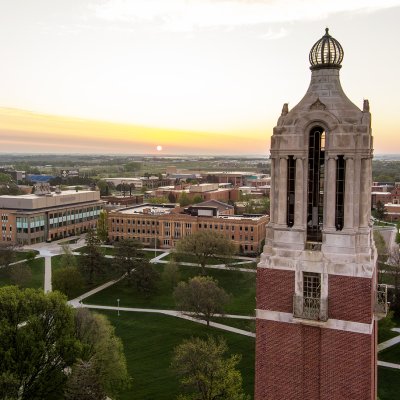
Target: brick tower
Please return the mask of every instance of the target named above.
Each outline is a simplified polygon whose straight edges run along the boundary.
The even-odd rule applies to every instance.
[[[256,356],[255,400],[349,400],[376,400],[376,325],[374,315],[377,295],[376,274],[376,254],[370,221],[371,171],[372,143],[369,104],[365,99],[362,111],[348,99],[341,87],[339,73],[343,56],[342,45],[327,32],[311,49],[309,58],[311,65],[311,82],[303,99],[290,111],[285,103],[273,133],[271,144],[271,209],[266,242],[257,273]]]

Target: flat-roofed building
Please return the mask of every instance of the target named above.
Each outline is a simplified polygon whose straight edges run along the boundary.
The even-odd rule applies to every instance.
[[[84,232],[90,227],[94,228],[104,202],[100,200],[100,192],[86,190],[80,191],[68,190],[53,192],[38,192],[41,194],[32,194],[17,196],[4,195],[0,197],[1,234],[0,241],[7,241],[12,243],[26,245],[58,239]]]
[[[234,242],[240,252],[249,254],[259,252],[265,239],[266,225],[270,218],[266,215],[224,215],[220,213],[218,204],[214,208],[211,204],[192,206],[184,210],[176,204],[165,204],[161,205],[143,204],[137,206],[115,210],[108,213],[108,221],[109,238],[112,242],[127,239],[136,239],[140,241],[146,246],[154,246],[156,242],[158,247],[165,248],[173,248],[181,238],[200,230],[208,230],[220,233]]]

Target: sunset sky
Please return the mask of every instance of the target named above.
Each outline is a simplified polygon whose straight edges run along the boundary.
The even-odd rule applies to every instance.
[[[400,153],[398,97],[400,93],[398,41],[400,37],[400,0],[81,0],[0,0],[0,152],[167,154],[210,154],[267,155],[273,128],[286,101],[291,108],[301,99],[308,87],[310,76],[308,53],[312,46],[324,33],[325,26],[342,45],[345,53],[341,71],[342,86],[350,99],[361,108],[363,99],[369,99],[372,113],[375,153]],[[157,153],[156,146],[163,146]]]

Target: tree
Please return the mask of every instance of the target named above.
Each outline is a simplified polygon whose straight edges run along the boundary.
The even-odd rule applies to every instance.
[[[167,197],[163,196],[161,197],[152,197],[146,200],[148,203],[153,204],[161,204],[168,203],[169,201]]]
[[[0,287],[0,361],[0,390],[7,388],[7,392],[0,392],[0,398],[13,398],[22,400],[43,399],[51,399],[53,395],[60,394],[66,378],[64,372],[65,368],[72,366],[80,350],[80,344],[74,334],[74,328],[73,309],[67,305],[65,297],[57,292],[44,294],[42,290],[28,289],[21,290],[14,286]]]
[[[64,396],[65,400],[103,400],[106,398],[106,394],[103,388],[93,364],[91,361],[85,361],[79,360],[72,370],[71,374],[68,378],[65,389]]]
[[[168,201],[171,203],[175,203],[176,201],[176,197],[174,193],[172,192],[171,191],[168,195]]]
[[[6,266],[6,267],[15,261],[16,257],[15,250],[15,246],[6,242],[2,242],[4,243],[0,243],[0,266]]]
[[[84,276],[89,284],[91,284],[94,282],[94,278],[104,272],[105,260],[104,254],[101,250],[100,245],[101,243],[96,233],[93,229],[89,229],[86,236],[86,250],[85,254],[81,256],[79,264]]]
[[[201,195],[195,195],[193,198],[191,203],[193,204],[197,204],[203,202],[203,199]]]
[[[126,274],[128,282],[130,282],[132,275],[132,271],[135,269],[144,261],[145,257],[143,250],[143,246],[141,242],[133,239],[124,239],[126,240],[119,241],[115,243],[115,253],[113,263],[116,270]]]
[[[196,276],[188,281],[188,283],[181,281],[175,289],[173,295],[178,309],[192,312],[198,318],[204,319],[207,323],[208,327],[211,317],[218,313],[223,315],[225,305],[229,302],[230,296],[226,293],[224,289],[218,286],[218,281],[209,276]]]
[[[250,398],[244,394],[242,387],[242,378],[240,372],[235,368],[240,361],[241,356],[236,354],[232,355],[228,358],[224,357],[228,349],[226,343],[223,339],[215,339],[209,336],[207,340],[203,340],[199,338],[193,338],[184,341],[174,349],[174,354],[171,366],[180,377],[182,386],[190,393],[178,397],[183,400],[212,400],[216,399],[233,400],[245,400]]]
[[[379,220],[384,220],[387,213],[387,211],[384,204],[380,201],[378,201],[376,205],[375,213],[375,217]]]
[[[191,204],[191,201],[189,197],[186,192],[182,192],[180,196],[179,197],[178,201],[181,207],[187,206],[187,205]]]
[[[157,282],[159,279],[159,274],[154,268],[152,264],[148,260],[144,259],[131,271],[131,280],[135,287],[138,292],[142,293],[147,296],[148,296],[157,289]]]
[[[121,390],[128,387],[130,383],[122,342],[115,334],[115,329],[104,315],[93,313],[86,309],[83,308],[76,310],[75,319],[76,335],[82,344],[81,360],[90,364],[90,368],[86,367],[89,373],[91,368],[95,371],[101,388],[109,396],[115,397]],[[73,371],[76,367],[80,368],[79,364],[74,366]]]
[[[10,278],[12,283],[20,287],[26,287],[31,280],[32,276],[32,272],[30,266],[25,263],[20,263],[13,265],[10,270]]]
[[[166,287],[172,288],[176,286],[180,279],[180,273],[179,268],[175,260],[171,260],[168,264],[166,264],[161,275],[162,282],[164,283]]]
[[[63,293],[69,298],[71,298],[82,291],[84,281],[81,273],[75,265],[71,267],[63,267],[54,271],[52,274],[52,282],[53,290],[57,290]]]
[[[107,211],[101,209],[97,223],[97,235],[98,237],[101,241],[103,243],[107,242],[108,238],[108,216]]]
[[[59,266],[62,268],[75,267],[78,265],[77,260],[70,247],[68,244],[63,244],[62,247],[62,254],[60,255]]]
[[[208,261],[219,256],[224,256],[228,258],[234,254],[235,248],[234,244],[224,236],[213,231],[201,230],[183,238],[176,244],[176,255],[178,260],[183,255],[189,253],[194,254],[202,269],[202,273],[205,274],[205,266]]]

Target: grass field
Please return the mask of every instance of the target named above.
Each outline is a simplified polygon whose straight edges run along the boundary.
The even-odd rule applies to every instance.
[[[217,257],[215,258],[210,258],[207,263],[209,265],[214,265],[223,264],[227,262],[239,262],[244,260],[233,258],[229,259],[222,257]],[[183,254],[185,255],[180,255],[177,261],[180,262],[198,263],[198,259],[195,255],[189,254]],[[169,261],[175,257],[177,256],[173,253],[170,253],[161,259],[164,261]]]
[[[207,327],[203,325],[180,319],[161,315],[155,315],[140,313],[122,313],[118,318],[116,312],[103,312],[116,328],[116,334],[122,339],[127,360],[129,372],[133,379],[132,388],[121,395],[119,400],[141,400],[146,399],[169,400],[176,398],[179,393],[179,382],[173,371],[169,368],[174,348],[184,340],[195,336],[205,338],[210,334],[214,336],[225,338],[230,352],[243,355],[238,368],[242,372],[244,390],[253,398],[254,375],[254,339],[247,337]]]
[[[380,400],[394,400],[399,399],[400,389],[400,370],[396,370],[382,367],[378,367],[378,395]]]
[[[115,248],[113,247],[101,247],[101,251],[102,251],[104,255],[114,256],[115,254]],[[152,251],[144,251],[145,258],[149,259],[149,260],[155,257],[155,253],[153,249]],[[76,252],[83,254],[87,251],[87,248],[88,247],[84,246],[74,250]],[[163,251],[157,250],[156,251],[156,256],[162,253],[163,253]]]
[[[158,291],[148,298],[137,292],[130,286],[128,286],[126,281],[122,280],[116,284],[86,299],[85,303],[89,304],[110,305],[116,304],[116,299],[119,298],[121,306],[128,307],[139,307],[169,309],[175,309],[175,303],[172,295],[173,289],[166,287],[160,282]],[[217,270],[207,269],[207,275],[211,276],[218,280],[220,286],[224,288],[226,292],[232,294],[232,300],[225,309],[226,313],[245,315],[253,315],[255,307],[255,274],[229,270]],[[181,275],[181,279],[186,281],[190,278],[200,274],[200,269],[196,267],[179,266],[179,270]],[[160,272],[162,272],[164,265],[160,264],[155,264],[155,268]]]
[[[69,296],[69,299],[72,299],[97,287],[108,281],[118,278],[123,274],[117,273],[112,271],[111,265],[112,259],[106,259],[105,261],[109,268],[110,272],[108,274],[107,267],[104,273],[94,278],[93,284],[84,283],[82,289],[77,288],[77,290]],[[61,267],[60,263],[61,261],[62,255],[52,256],[52,271],[53,273]],[[76,256],[78,263],[80,256]]]
[[[230,326],[247,331],[255,333],[255,320],[238,319],[234,318],[220,317],[213,317],[211,320],[214,322]]]
[[[378,359],[382,361],[391,362],[391,363],[400,364],[400,343],[396,345],[392,346],[387,349],[382,351],[378,353]]]
[[[32,250],[28,251],[15,251],[15,261],[18,261],[26,259],[28,254],[30,253],[34,253],[35,255],[39,254],[39,252],[35,250]]]
[[[38,289],[44,287],[44,258],[38,258],[22,264],[25,266],[29,266],[31,270],[31,278],[25,287],[37,288]],[[12,285],[14,284],[10,278],[10,272],[13,266],[7,266],[9,267],[0,268],[0,286]]]

